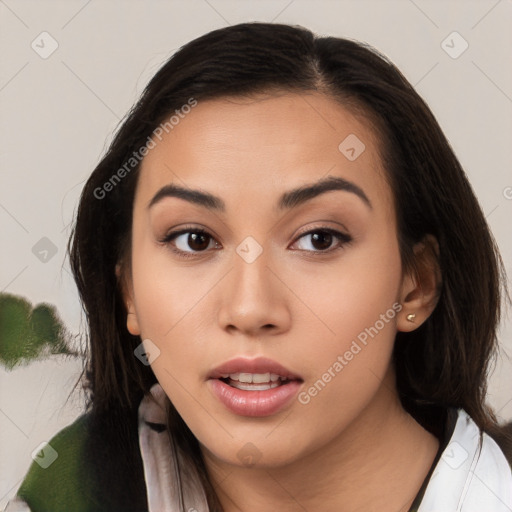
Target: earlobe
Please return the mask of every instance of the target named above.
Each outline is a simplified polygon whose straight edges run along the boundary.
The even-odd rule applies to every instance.
[[[435,237],[431,235],[426,235],[423,240],[414,246],[414,268],[403,277],[400,298],[402,309],[397,320],[397,330],[404,332],[409,332],[416,329],[427,320],[435,308],[439,299],[442,280],[439,264],[439,246]]]
[[[127,329],[130,333],[131,334],[135,336],[140,335],[141,333],[136,313],[134,312],[130,312],[130,310],[127,314]]]
[[[130,280],[129,284],[123,272],[121,263],[117,263],[115,267],[115,272],[120,288],[127,313],[127,318],[126,323],[127,329],[132,335],[137,336],[141,334],[133,299],[133,287]]]

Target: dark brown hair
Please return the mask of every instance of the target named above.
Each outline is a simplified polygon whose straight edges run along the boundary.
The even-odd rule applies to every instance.
[[[464,408],[482,430],[497,433],[497,418],[485,403],[488,368],[497,349],[497,327],[500,317],[501,298],[505,281],[503,266],[494,240],[466,175],[428,106],[391,62],[366,44],[337,37],[317,37],[306,28],[281,24],[245,23],[209,32],[182,47],[160,68],[120,127],[110,147],[86,183],[82,193],[69,248],[72,268],[88,321],[90,350],[87,371],[91,413],[102,420],[103,428],[114,430],[127,418],[132,418],[142,396],[156,380],[150,368],[134,357],[134,350],[141,340],[126,330],[126,313],[115,272],[116,263],[129,261],[133,203],[139,167],[135,166],[101,199],[96,192],[142,147],[162,120],[193,98],[199,102],[208,99],[276,91],[319,91],[364,114],[381,142],[381,154],[395,200],[400,252],[405,269],[412,266],[412,246],[430,233],[438,239],[442,288],[436,309],[421,327],[410,333],[397,333],[394,355],[398,389],[405,408],[428,429],[433,415],[449,407]],[[176,411],[172,411],[171,429],[202,470],[213,511],[219,507],[204,470],[197,441]],[[115,449],[122,449],[120,437]]]

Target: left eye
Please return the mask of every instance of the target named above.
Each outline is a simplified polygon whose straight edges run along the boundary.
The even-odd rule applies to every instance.
[[[332,229],[327,229],[317,229],[313,231],[310,231],[304,234],[297,239],[299,241],[303,240],[307,241],[300,250],[304,250],[314,252],[329,252],[337,247],[332,247],[333,242],[337,241],[339,247],[351,241],[351,237],[350,236]]]

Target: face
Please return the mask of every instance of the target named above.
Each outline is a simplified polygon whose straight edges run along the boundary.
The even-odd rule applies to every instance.
[[[372,409],[384,406],[383,382],[392,370],[390,363],[404,289],[392,196],[378,152],[378,141],[369,124],[329,98],[319,94],[282,94],[243,99],[222,99],[200,102],[155,144],[142,162],[133,210],[131,269],[127,278],[128,329],[139,335],[156,358],[150,365],[165,392],[209,456],[230,464],[253,463],[270,466],[289,463],[333,443]]]

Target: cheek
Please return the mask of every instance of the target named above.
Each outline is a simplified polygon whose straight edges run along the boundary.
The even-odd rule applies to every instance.
[[[381,327],[383,335],[392,341],[394,337],[393,329],[396,312],[392,307],[398,300],[401,280],[401,263],[397,244],[390,241],[395,237],[375,234],[353,248],[347,249],[338,260],[327,264],[302,263],[297,267],[291,267],[287,269],[284,265],[279,269],[284,281],[292,284],[294,292],[301,300],[306,307],[296,307],[294,320],[302,325],[309,325],[315,334],[309,337],[314,341],[314,351],[343,350],[346,344],[380,320],[380,316],[390,310],[385,320],[394,320]],[[307,340],[307,335],[300,338]]]
[[[134,286],[136,297],[136,307],[142,339],[149,339],[159,348],[159,355],[152,365],[152,369],[168,395],[172,399],[175,392],[180,390],[180,382],[190,388],[190,384],[198,379],[199,368],[204,367],[203,359],[206,353],[206,345],[210,344],[211,326],[206,323],[204,309],[205,298],[214,283],[211,276],[207,279],[192,282],[175,272],[162,272],[154,265],[145,268],[140,274],[138,288]]]

